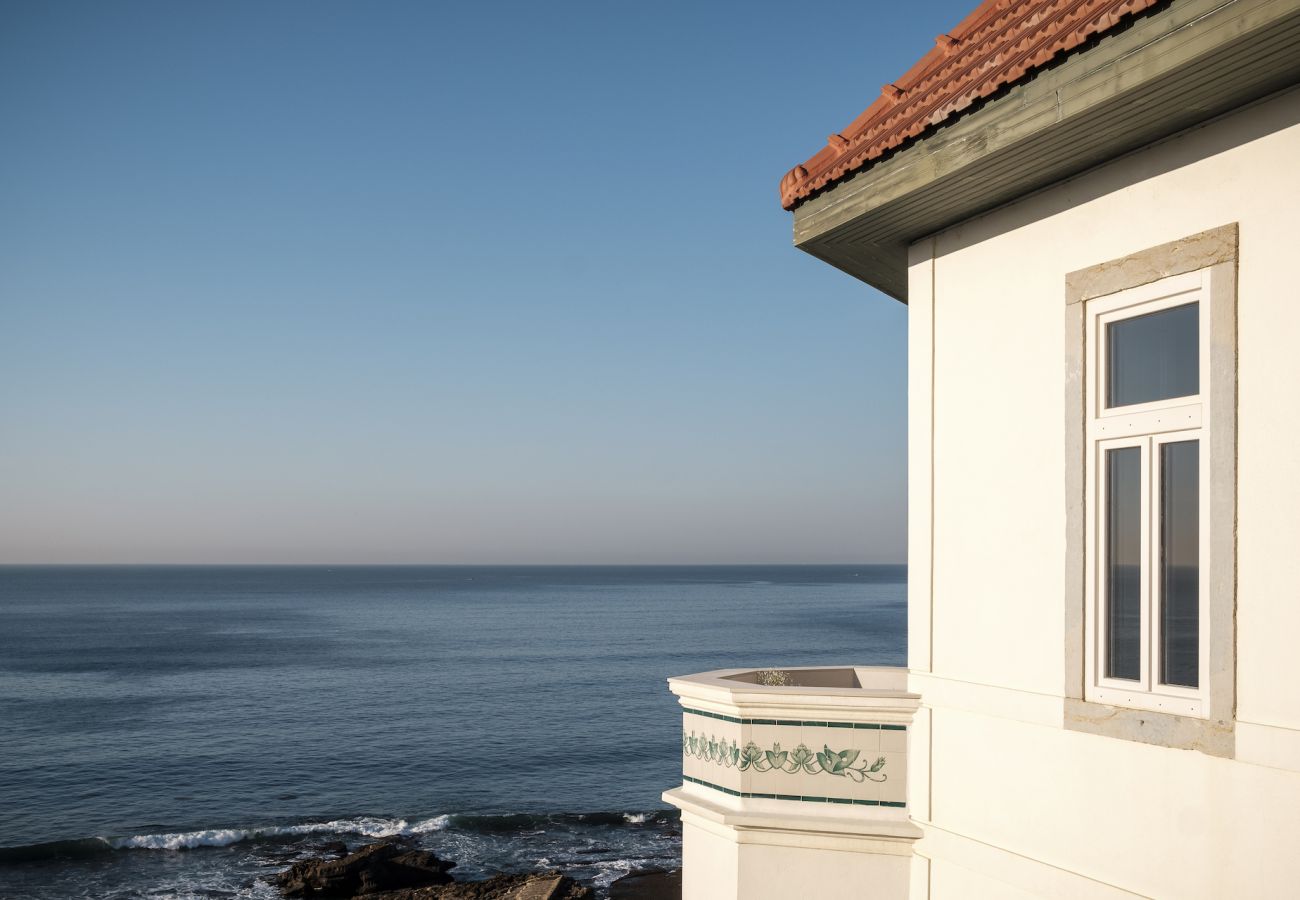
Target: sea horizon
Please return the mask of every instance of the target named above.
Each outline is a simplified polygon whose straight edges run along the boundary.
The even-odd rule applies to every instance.
[[[264,876],[337,840],[354,847],[379,837],[403,837],[457,861],[459,878],[560,866],[603,892],[614,879],[635,869],[681,864],[676,815],[658,796],[680,780],[680,713],[664,679],[689,672],[750,665],[901,664],[905,655],[906,568],[896,564],[512,564],[5,564],[0,567],[0,614],[10,626],[0,637],[0,715],[9,725],[9,754],[0,761],[0,791],[10,815],[0,824],[0,893],[34,898],[135,897],[160,888],[177,896],[274,897]]]
[[[906,561],[894,562],[747,562],[735,563],[723,562],[689,563],[672,562],[626,563],[616,562],[594,563],[549,562],[545,563],[516,562],[506,563],[346,562],[64,562],[0,562],[0,569],[8,568],[101,567],[105,568],[122,567],[153,568],[178,567],[245,567],[362,568],[403,568],[568,568],[724,568],[767,567],[776,568],[809,567],[900,566],[906,568]]]

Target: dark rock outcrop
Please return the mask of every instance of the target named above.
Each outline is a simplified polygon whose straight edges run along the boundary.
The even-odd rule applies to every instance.
[[[322,900],[347,900],[354,897],[375,895],[396,890],[448,884],[453,880],[447,873],[456,863],[442,860],[431,852],[412,848],[400,842],[386,841],[365,846],[355,852],[336,859],[317,858],[298,862],[272,879],[285,898],[318,898]]]
[[[610,900],[680,900],[682,893],[681,870],[668,871],[660,869],[646,869],[633,872],[613,882],[610,888]]]
[[[483,881],[457,883],[378,895],[366,900],[592,900],[594,893],[591,888],[577,884],[572,879],[556,873],[521,875],[498,875]]]
[[[431,852],[414,848],[404,842],[391,840],[368,845],[340,858],[316,858],[300,861],[270,879],[285,898],[306,898],[310,900],[468,900],[590,900],[595,896],[592,890],[557,872],[516,875],[499,875],[483,881],[455,882],[448,873],[456,863],[440,859]]]

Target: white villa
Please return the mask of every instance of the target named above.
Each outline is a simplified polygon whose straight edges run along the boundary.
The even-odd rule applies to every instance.
[[[799,248],[909,305],[909,667],[712,672],[669,680],[683,707],[683,785],[664,794],[683,814],[685,900],[1127,898],[1300,898],[1300,0],[987,0],[780,186]]]

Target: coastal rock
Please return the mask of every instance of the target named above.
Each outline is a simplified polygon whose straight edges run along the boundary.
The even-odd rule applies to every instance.
[[[453,880],[447,872],[455,866],[454,862],[442,860],[429,851],[414,849],[399,842],[388,841],[368,845],[341,858],[329,859],[316,858],[297,862],[285,872],[273,877],[272,881],[286,898],[319,898],[323,900],[347,900],[354,897],[375,895],[396,890],[448,884]]]
[[[367,900],[592,900],[595,892],[558,872],[495,876],[484,881],[456,882],[446,873],[457,864],[438,857],[430,851],[416,849],[400,841],[389,840],[364,846],[351,854],[336,859],[316,858],[300,861],[270,880],[286,898],[309,898],[313,900],[351,900],[358,897]]]
[[[668,871],[661,869],[646,869],[633,872],[613,882],[610,887],[610,900],[680,900],[682,893],[681,870]]]
[[[591,888],[578,884],[568,877],[557,873],[521,875],[498,875],[483,881],[454,883],[446,885],[393,892],[374,896],[366,900],[592,900],[595,895]]]

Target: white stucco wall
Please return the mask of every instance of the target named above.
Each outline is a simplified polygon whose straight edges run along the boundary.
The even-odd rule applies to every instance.
[[[914,870],[913,897],[1107,896],[1210,897],[1293,896],[1300,887],[1300,694],[1300,430],[1300,246],[1300,92],[1291,92],[920,242],[910,256],[910,661],[913,687],[927,708],[928,747],[913,747],[913,814],[927,829]],[[1064,287],[1065,274],[1232,222],[1239,223],[1238,324],[1238,537],[1236,758],[1232,760],[1067,731],[1062,726],[1064,683],[1065,492]]]
[[[851,900],[905,900],[909,891],[910,848],[897,842],[862,839],[845,841],[843,836],[784,832],[778,829],[742,832],[723,823],[710,822],[683,810],[683,897],[687,900]]]

